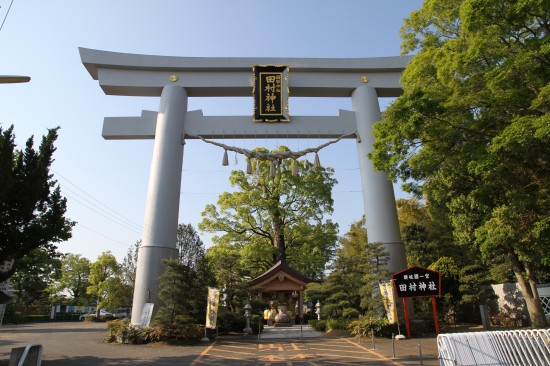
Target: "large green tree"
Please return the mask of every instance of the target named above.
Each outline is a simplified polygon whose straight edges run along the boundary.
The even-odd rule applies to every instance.
[[[0,126],[0,264],[6,261],[13,261],[12,269],[0,273],[0,282],[4,281],[12,276],[21,265],[22,259],[34,250],[38,249],[49,252],[52,256],[56,255],[56,243],[64,241],[71,237],[71,229],[75,223],[65,218],[66,208],[66,199],[61,196],[60,188],[50,173],[50,168],[55,150],[54,143],[57,138],[58,128],[50,129],[43,138],[37,151],[33,149],[33,137],[28,139],[24,149],[18,150],[15,143],[13,131],[15,127],[11,126],[4,131]]]
[[[314,278],[322,277],[325,265],[333,254],[337,239],[337,224],[323,218],[333,212],[331,192],[336,180],[332,178],[333,170],[329,168],[316,168],[306,160],[295,161],[279,160],[272,163],[253,159],[252,168],[253,174],[248,175],[241,171],[231,171],[230,184],[237,189],[233,192],[225,192],[219,197],[217,205],[208,205],[203,213],[203,220],[199,225],[199,230],[213,232],[223,232],[222,236],[213,238],[214,243],[236,246],[245,260],[244,263],[252,276],[259,275],[279,260],[287,262],[291,266],[305,275]],[[292,175],[291,164],[297,164],[300,174]],[[284,146],[278,151],[289,151]],[[257,150],[267,153],[265,149]]]
[[[487,261],[498,257],[509,264],[524,296],[533,326],[547,326],[536,287],[536,273],[549,272],[550,258],[550,165],[550,49],[549,45],[550,9],[546,0],[526,0],[513,2],[501,0],[427,0],[419,10],[412,13],[402,29],[404,53],[416,53],[402,76],[404,93],[385,112],[382,120],[374,126],[375,149],[371,156],[377,168],[389,171],[391,176],[414,181],[406,187],[426,197],[432,209],[437,209],[448,221],[458,243],[477,246]]]
[[[10,279],[10,284],[16,292],[16,299],[12,306],[25,313],[28,306],[38,307],[39,311],[49,311],[48,293],[47,289],[60,275],[61,262],[59,258],[61,254],[53,255],[50,251],[39,249],[35,249],[21,259],[17,270]]]
[[[87,289],[87,293],[95,298],[97,310],[97,317],[99,318],[101,308],[115,308],[125,304],[120,304],[120,289],[121,287],[120,266],[112,253],[108,251],[98,256],[97,260],[90,265],[89,285]]]
[[[63,291],[67,291],[71,297],[74,305],[87,305],[87,299],[86,292],[89,285],[90,267],[91,263],[88,259],[78,254],[67,253],[64,257],[61,258],[61,276],[51,288],[49,292],[58,293]]]

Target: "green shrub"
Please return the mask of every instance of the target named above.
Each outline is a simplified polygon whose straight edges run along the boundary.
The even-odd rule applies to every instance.
[[[145,339],[151,342],[162,342],[185,341],[196,341],[201,339],[202,333],[200,325],[193,323],[189,323],[185,324],[181,323],[182,324],[156,325],[145,329],[146,334]]]
[[[343,318],[349,319],[353,318],[357,318],[360,316],[360,312],[356,309],[352,308],[345,308],[342,314]]]
[[[27,322],[46,322],[50,320],[50,315],[27,315],[24,317],[24,321]]]
[[[107,322],[107,326],[109,333],[104,337],[104,341],[109,343],[138,344],[153,342],[167,342],[196,341],[200,339],[202,334],[200,325],[194,323],[189,321],[188,317],[177,317],[173,324],[156,324],[150,327],[142,327],[129,324],[130,320],[126,318]]]
[[[87,315],[84,317],[84,321],[89,322],[93,322],[97,321],[97,319],[95,315]]]
[[[112,315],[107,315],[103,316],[100,316],[100,321],[102,321],[106,322],[111,321],[117,319]]]
[[[25,318],[21,311],[16,311],[12,306],[11,308],[9,303],[4,315],[3,323],[11,323],[18,324],[23,323],[25,322]]]
[[[324,320],[311,319],[308,321],[308,325],[312,327],[314,329],[318,331],[325,332],[327,329],[327,322]]]
[[[348,324],[347,328],[351,333],[353,335],[363,337],[369,337],[373,332],[375,336],[391,338],[392,334],[395,329],[395,325],[389,323],[386,317],[363,316],[357,320],[353,321]]]
[[[219,334],[226,334],[230,332],[235,332],[242,333],[244,328],[246,327],[246,321],[244,315],[229,312],[219,313],[217,321],[218,329]]]
[[[260,332],[264,327],[260,317],[261,316],[253,314],[255,315],[252,315],[251,323],[251,327],[252,329],[254,334],[258,334],[258,328],[260,328]]]
[[[326,320],[326,328],[328,331],[333,330],[347,329],[348,321],[344,319],[340,319],[333,318]]]
[[[138,326],[131,325],[129,319],[125,318],[126,319],[113,320],[106,323],[109,333],[104,337],[104,341],[108,343],[135,344],[140,344],[148,342],[146,329]]]

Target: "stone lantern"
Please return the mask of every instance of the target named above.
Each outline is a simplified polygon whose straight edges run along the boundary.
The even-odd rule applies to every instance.
[[[322,319],[321,318],[320,313],[321,315],[321,305],[319,300],[318,300],[315,306],[316,308],[316,312],[315,312],[317,315],[318,320]]]
[[[249,335],[253,334],[253,331],[251,327],[251,314],[252,307],[248,301],[247,303],[244,307],[245,313],[244,315],[246,320],[246,328],[242,331],[245,333]]]

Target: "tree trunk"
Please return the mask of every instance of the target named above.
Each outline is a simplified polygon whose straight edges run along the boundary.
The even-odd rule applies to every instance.
[[[532,326],[538,328],[548,326],[548,322],[545,316],[541,301],[537,291],[536,283],[529,264],[527,263],[521,263],[519,259],[515,253],[510,253],[509,256],[511,262],[512,268],[519,286],[525,300],[527,308],[531,321]],[[525,275],[522,268],[525,268]]]
[[[277,213],[273,215],[274,244],[277,252],[277,261],[281,261],[286,264],[286,250],[285,246],[284,230],[283,225],[280,219],[280,214]]]

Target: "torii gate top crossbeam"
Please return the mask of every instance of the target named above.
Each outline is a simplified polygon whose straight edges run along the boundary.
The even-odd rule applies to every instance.
[[[190,97],[252,96],[252,68],[253,64],[289,65],[291,76],[289,85],[292,97],[350,97],[353,90],[367,82],[369,86],[375,88],[379,97],[397,97],[403,92],[399,80],[403,71],[410,60],[411,56],[343,59],[329,58],[213,58],[161,56],[120,53],[83,48],[79,48],[81,59],[92,78],[98,81],[105,94],[133,96],[160,96],[163,87],[171,83],[184,87]]]

